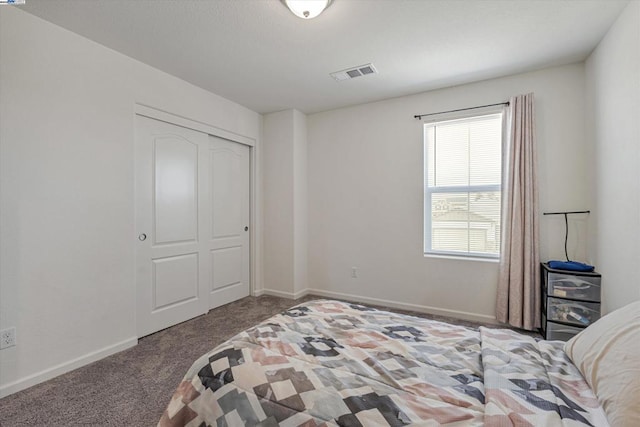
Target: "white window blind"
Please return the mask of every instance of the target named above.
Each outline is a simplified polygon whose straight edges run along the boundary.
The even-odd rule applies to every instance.
[[[500,250],[502,155],[502,135],[503,127],[502,112],[468,118],[424,124],[425,182],[425,253],[462,255],[486,257],[498,257]]]

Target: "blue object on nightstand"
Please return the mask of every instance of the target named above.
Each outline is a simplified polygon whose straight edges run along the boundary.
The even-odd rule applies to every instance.
[[[575,261],[554,261],[548,261],[548,266],[553,269],[586,272],[590,272],[594,271],[594,266],[579,262]]]

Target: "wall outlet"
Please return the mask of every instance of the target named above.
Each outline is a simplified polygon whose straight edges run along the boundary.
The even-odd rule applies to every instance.
[[[358,278],[358,268],[356,267],[352,267],[351,272],[351,277],[354,278]]]
[[[16,344],[16,331],[15,327],[11,327],[0,331],[0,350],[3,349],[17,345]]]

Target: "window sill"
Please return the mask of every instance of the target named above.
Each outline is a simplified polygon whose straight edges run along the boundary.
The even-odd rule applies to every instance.
[[[499,263],[500,259],[498,258],[483,257],[463,256],[459,256],[447,254],[424,253],[424,258],[446,259],[450,260],[465,261],[486,262],[493,263]]]

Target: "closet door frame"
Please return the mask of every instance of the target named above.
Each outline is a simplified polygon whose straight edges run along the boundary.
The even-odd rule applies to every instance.
[[[259,174],[258,167],[258,148],[255,139],[228,131],[206,123],[194,120],[143,104],[134,104],[134,122],[136,116],[142,116],[176,125],[241,144],[249,146],[250,200],[249,213],[250,219],[249,224],[250,238],[249,289],[250,295],[256,296],[260,294],[259,289],[258,277],[260,254],[260,245],[259,238],[261,234],[260,225],[257,219],[261,213],[258,209],[259,185],[258,178]],[[138,230],[134,230],[133,240],[135,243]]]

